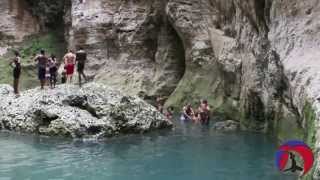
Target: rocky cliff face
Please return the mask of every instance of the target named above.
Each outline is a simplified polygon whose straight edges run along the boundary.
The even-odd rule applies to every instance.
[[[319,69],[317,61],[319,54],[319,22],[315,20],[320,16],[319,2],[315,0],[301,1],[277,1],[267,0],[263,1],[253,0],[244,1],[234,0],[200,0],[136,1],[109,1],[72,1],[71,21],[72,25],[69,36],[72,47],[85,44],[90,49],[92,62],[90,66],[96,79],[111,85],[133,93],[142,92],[147,95],[166,94],[171,96],[166,104],[179,107],[187,102],[194,102],[202,98],[207,98],[217,113],[233,118],[237,117],[241,122],[242,128],[258,131],[267,131],[272,129],[278,134],[280,139],[295,138],[307,139],[310,144],[315,144],[315,120],[319,118],[315,112],[319,108],[316,99],[319,91],[317,70]],[[319,178],[316,171],[313,178]],[[171,42],[179,42],[179,38],[182,43],[174,44]],[[185,68],[180,62],[184,60]]]
[[[184,73],[184,52],[182,44],[179,38],[166,18],[165,9],[166,2],[152,0],[150,1],[119,1],[115,0],[89,1],[77,1],[72,1],[71,11],[67,17],[66,16],[69,32],[67,35],[70,47],[73,48],[80,46],[84,46],[89,53],[88,73],[97,81],[105,82],[109,85],[126,91],[131,94],[139,94],[145,97],[159,95],[170,95]]]
[[[24,37],[29,35],[34,34],[39,32],[39,25],[37,19],[31,15],[31,14],[28,10],[28,4],[23,0],[2,0],[0,3],[0,55],[5,54],[9,43],[17,42],[22,41]]]
[[[200,98],[206,98],[214,108],[215,113],[240,121],[242,129],[267,132],[272,130],[283,140],[290,138],[298,138],[307,140],[309,144],[314,146],[317,156],[320,143],[319,132],[317,131],[320,105],[316,99],[320,89],[318,72],[320,68],[318,61],[320,54],[320,24],[318,20],[320,16],[320,4],[318,0],[299,1],[295,0],[249,0],[245,1],[235,0],[151,0],[128,1],[108,0],[72,0],[65,2],[64,26],[66,39],[71,49],[80,46],[85,47],[89,53],[88,72],[93,79],[131,94],[138,94],[142,97],[154,99],[156,95],[163,95],[170,96],[166,105],[172,105],[178,108],[188,102],[196,103]],[[320,179],[318,166],[313,174],[313,179]],[[8,11],[5,11],[4,16],[8,16]]]
[[[15,98],[11,86],[3,85],[0,86],[0,129],[4,129],[13,131],[24,132],[53,136],[64,136],[76,138],[101,138],[110,137],[121,134],[138,133],[147,132],[153,130],[171,127],[172,123],[168,120],[152,106],[148,104],[139,98],[124,95],[119,92],[98,84],[88,84],[81,89],[75,86],[69,86],[61,85],[56,89],[43,91],[38,88],[23,92],[21,97]]]

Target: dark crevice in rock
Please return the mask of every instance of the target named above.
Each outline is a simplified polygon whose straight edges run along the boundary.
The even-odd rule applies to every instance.
[[[101,133],[103,129],[101,126],[89,126],[91,127],[87,128],[87,133],[90,135],[95,135]]]
[[[47,29],[60,29],[62,26],[63,28],[64,20],[63,21],[65,5],[66,4],[65,0],[58,0],[54,1],[50,0],[26,0],[26,1],[30,6],[31,13],[39,19],[41,24],[41,29],[45,31]]]
[[[73,107],[77,107],[88,112],[94,117],[98,119],[102,118],[97,114],[97,113],[95,109],[88,103],[87,96],[82,96],[74,95],[72,96],[68,96],[64,101],[63,99],[63,103]]]
[[[38,110],[34,112],[35,119],[38,121],[39,127],[48,127],[52,121],[53,121],[59,118],[59,116],[55,114],[53,114],[44,110]]]

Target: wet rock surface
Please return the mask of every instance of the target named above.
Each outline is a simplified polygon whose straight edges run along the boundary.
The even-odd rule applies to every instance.
[[[21,97],[16,98],[12,93],[12,88],[7,85],[0,85],[0,127],[7,130],[31,133],[52,136],[64,136],[76,138],[100,138],[114,136],[119,134],[140,133],[151,131],[157,129],[169,128],[173,125],[152,106],[137,97],[128,96],[124,95],[117,91],[111,90],[100,84],[91,83],[86,85],[81,89],[75,86],[68,86],[62,85],[53,90],[46,90],[34,89],[23,92]]]
[[[213,129],[220,131],[234,131],[239,130],[240,126],[240,123],[232,120],[226,120],[228,121],[217,122],[213,125]]]

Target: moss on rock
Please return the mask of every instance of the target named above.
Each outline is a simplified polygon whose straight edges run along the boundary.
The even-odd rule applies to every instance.
[[[306,102],[304,107],[303,110],[303,115],[305,124],[304,135],[304,139],[305,141],[309,146],[315,153],[316,135],[316,129],[315,124],[316,118],[316,114],[313,108],[311,103],[307,102]],[[304,180],[312,180],[315,169],[313,168],[307,175],[302,178]]]
[[[1,70],[0,79],[0,84],[11,84],[13,80],[12,73],[12,69],[9,64],[11,59],[13,58],[13,49],[17,49],[20,53],[22,58],[22,72],[20,82],[20,87],[22,90],[32,88],[38,85],[37,74],[35,64],[33,60],[33,56],[38,53],[41,49],[45,49],[48,55],[52,53],[60,57],[61,57],[65,50],[65,43],[63,37],[60,32],[50,32],[50,33],[35,35],[25,38],[23,42],[13,45],[12,49],[10,49],[7,53],[0,57],[0,72]]]

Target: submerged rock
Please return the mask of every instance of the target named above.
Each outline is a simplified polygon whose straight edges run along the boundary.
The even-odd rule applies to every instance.
[[[239,129],[240,125],[240,123],[232,120],[228,120],[226,121],[218,122],[214,124],[213,128],[216,130],[223,131],[235,131]]]
[[[53,90],[40,90],[39,88],[26,91],[22,93],[21,97],[17,98],[12,94],[12,88],[7,85],[0,85],[0,127],[8,130],[39,134],[51,136],[66,136],[76,138],[99,137],[107,137],[119,134],[134,133],[143,133],[151,130],[171,127],[172,123],[168,120],[152,106],[137,97],[129,96],[124,95],[117,91],[109,89],[102,85],[94,83],[90,83],[81,88],[71,85],[62,85]]]

